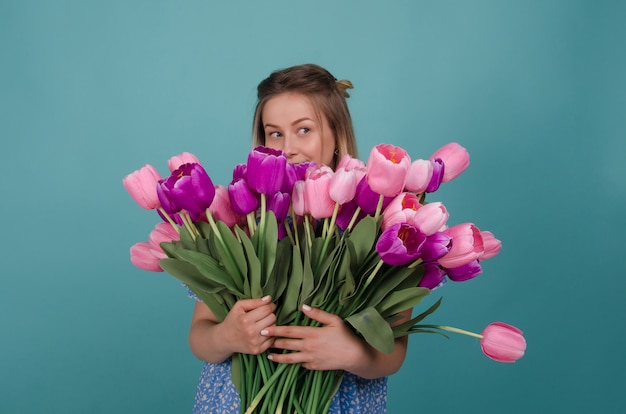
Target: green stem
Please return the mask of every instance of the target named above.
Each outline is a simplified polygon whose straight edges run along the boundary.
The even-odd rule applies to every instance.
[[[469,331],[453,327],[448,326],[420,324],[421,325],[416,325],[416,327],[423,328],[429,328],[442,330],[452,332],[469,336],[481,339],[483,338],[483,335],[479,334]]]
[[[361,207],[357,207],[346,229],[346,233],[347,232],[351,231],[353,226],[361,211]]]
[[[384,202],[384,196],[381,194],[379,197],[378,203],[376,209],[375,215],[374,217],[375,221],[378,221],[379,216],[382,210],[383,200]]]
[[[178,233],[180,233],[180,230],[178,226],[169,215],[162,207],[160,207],[158,208],[161,213],[171,225],[177,232]]]
[[[285,369],[291,365],[288,364],[281,364],[274,373],[263,386],[259,391],[252,401],[250,405],[245,412],[245,414],[252,414],[265,395],[269,391],[276,381],[280,378],[282,374]]]

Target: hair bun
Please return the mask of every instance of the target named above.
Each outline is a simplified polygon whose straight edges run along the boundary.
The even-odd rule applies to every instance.
[[[343,93],[346,98],[350,96],[348,92],[347,93],[347,89],[353,89],[353,85],[351,81],[347,80],[343,79],[345,80],[336,80],[335,82],[337,86]]]

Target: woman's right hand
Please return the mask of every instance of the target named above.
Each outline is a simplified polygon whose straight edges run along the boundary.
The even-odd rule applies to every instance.
[[[263,298],[238,300],[222,322],[218,322],[217,318],[204,303],[198,302],[195,307],[189,332],[189,344],[194,355],[202,360],[213,363],[223,362],[235,352],[251,354],[258,354],[263,352],[273,345],[274,338],[261,335],[261,331],[275,323],[276,317],[274,313],[276,305],[271,302],[271,297],[267,296]]]
[[[260,299],[246,299],[237,301],[221,324],[220,333],[224,340],[232,344],[234,352],[250,354],[259,354],[271,347],[274,341],[273,338],[261,335],[261,331],[267,328],[275,323],[276,319],[274,312],[276,305],[270,302],[271,298],[268,295]]]

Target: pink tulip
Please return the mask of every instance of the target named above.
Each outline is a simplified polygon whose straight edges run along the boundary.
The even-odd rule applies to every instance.
[[[140,169],[126,176],[123,180],[123,185],[131,196],[137,203],[141,207],[148,210],[153,210],[161,206],[157,193],[157,185],[161,177],[155,168],[148,164],[146,164]]]
[[[231,228],[236,224],[241,222],[241,216],[234,211],[231,205],[228,187],[220,185],[215,185],[215,197],[212,203],[209,207],[209,210],[216,220],[224,222],[227,226]]]
[[[144,270],[156,272],[161,272],[163,271],[159,265],[159,260],[162,258],[158,251],[153,250],[150,243],[146,242],[138,242],[130,248],[130,258],[132,263],[137,267]]]
[[[488,325],[481,333],[482,337],[480,340],[481,347],[486,356],[499,362],[511,363],[516,361],[523,357],[526,349],[526,341],[521,330],[513,326],[500,322],[495,322]]]
[[[413,192],[418,194],[426,191],[431,179],[433,172],[433,163],[429,160],[418,159],[412,162],[407,173],[407,176],[405,184],[405,190]]]
[[[150,234],[149,237],[149,243],[152,250],[161,253],[157,256],[163,258],[167,256],[165,254],[159,245],[163,242],[171,242],[175,240],[179,240],[180,236],[177,230],[168,222],[164,222],[157,224]]]
[[[416,195],[411,193],[401,193],[392,200],[383,211],[383,220],[381,226],[381,231],[397,223],[409,222],[413,222],[413,218],[417,210],[422,207]]]
[[[449,252],[438,260],[441,265],[447,268],[455,268],[469,263],[479,258],[483,253],[483,240],[479,229],[473,223],[463,223],[449,228],[443,231],[452,237],[452,246]]]
[[[306,207],[304,192],[305,184],[305,180],[299,180],[294,183],[292,194],[292,206],[294,213],[298,216],[303,216],[308,213],[308,209]]]
[[[404,188],[408,170],[411,164],[410,158],[404,149],[390,144],[379,144],[372,149],[368,162],[367,169],[367,182],[370,188],[375,192],[382,195],[392,197],[401,193]]]
[[[439,231],[443,231],[444,228],[449,217],[449,214],[445,206],[440,202],[432,202],[424,205],[416,211],[411,223],[420,229],[425,234],[428,236],[432,235]]]
[[[321,165],[314,169],[307,171],[304,189],[304,197],[306,206],[310,213],[314,218],[319,219],[330,217],[334,211],[335,203],[330,196],[329,190],[332,176],[334,171],[329,167]]]
[[[339,162],[336,168],[338,169],[343,168],[347,170],[360,170],[365,171],[367,165],[362,161],[358,159],[354,158],[348,154],[345,154]]]
[[[330,197],[335,203],[344,204],[350,201],[354,198],[359,180],[356,170],[347,170],[344,168],[339,168],[332,176],[330,180],[329,193]]]
[[[481,231],[481,235],[483,240],[484,251],[479,260],[486,260],[491,258],[498,254],[502,248],[502,244],[500,240],[496,239],[492,233],[488,231]]]
[[[444,182],[448,182],[457,177],[469,166],[470,158],[467,150],[456,142],[452,142],[445,145],[440,148],[433,153],[430,158],[431,160],[438,158],[442,160],[444,164],[444,173],[442,181]]]
[[[195,163],[200,164],[200,162],[196,156],[188,152],[184,152],[180,154],[172,157],[168,161],[168,167],[171,172],[175,171],[182,165],[188,163]]]

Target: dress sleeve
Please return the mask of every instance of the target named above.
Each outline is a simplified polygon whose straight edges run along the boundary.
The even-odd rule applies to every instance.
[[[193,299],[198,302],[202,302],[202,301],[196,294],[192,292],[186,284],[182,284],[182,285],[187,291],[187,296],[192,299]]]

